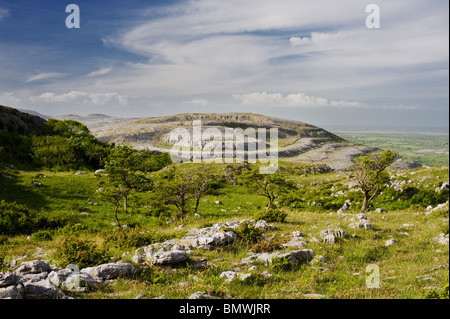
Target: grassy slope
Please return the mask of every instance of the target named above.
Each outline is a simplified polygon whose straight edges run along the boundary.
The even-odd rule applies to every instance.
[[[227,285],[219,276],[221,272],[235,268],[242,258],[246,257],[251,247],[243,242],[238,242],[231,246],[211,251],[196,250],[190,260],[205,258],[216,266],[205,270],[195,270],[188,266],[180,266],[174,270],[158,268],[131,279],[120,279],[102,286],[89,293],[76,295],[81,298],[133,298],[142,293],[148,298],[164,295],[168,298],[187,298],[192,292],[205,291],[224,296],[229,293],[233,298],[303,298],[303,294],[317,293],[330,298],[420,298],[425,294],[424,286],[443,286],[448,269],[431,270],[437,266],[449,263],[449,248],[432,241],[449,221],[438,216],[424,216],[421,209],[413,210],[407,209],[379,214],[370,211],[368,215],[374,226],[374,231],[353,230],[348,227],[350,220],[341,218],[334,212],[289,211],[286,223],[275,223],[278,229],[266,233],[282,242],[287,242],[292,231],[300,230],[309,241],[312,236],[319,238],[319,231],[331,227],[341,227],[349,234],[356,234],[357,238],[348,237],[330,245],[322,243],[308,243],[308,248],[325,257],[327,270],[318,270],[307,264],[291,270],[277,271],[266,266],[260,266],[259,272],[267,270],[275,275],[275,279],[263,281],[259,284],[234,282]],[[112,206],[97,200],[82,207],[101,184],[102,178],[90,173],[83,175],[75,175],[71,172],[20,172],[15,179],[3,179],[0,188],[2,199],[24,203],[41,214],[49,216],[71,216],[74,222],[87,226],[88,230],[78,235],[93,240],[100,246],[104,245],[105,235],[113,230]],[[202,218],[190,217],[183,221],[184,227],[179,230],[180,220],[170,225],[164,220],[148,216],[146,206],[151,194],[140,194],[130,201],[131,207],[135,206],[130,222],[129,216],[120,216],[122,223],[132,223],[144,230],[156,230],[161,233],[183,236],[189,228],[207,226],[217,222],[254,217],[266,204],[265,199],[244,191],[238,186],[229,185],[216,194],[206,196],[199,209]],[[55,233],[52,241],[27,240],[25,235],[8,239],[6,263],[16,256],[28,255],[28,260],[32,260],[37,247],[42,247],[51,260],[63,237]],[[417,182],[433,184],[448,180],[448,167],[414,170],[414,175],[407,173],[408,178]],[[297,182],[307,186],[312,182],[329,181],[336,184],[348,182],[345,174],[329,173],[304,176],[290,176]],[[381,289],[366,289],[366,267],[369,263],[378,265],[381,273]],[[123,249],[109,246],[109,252],[117,260],[130,261],[134,248]],[[388,248],[384,247],[385,241],[393,237],[398,243]],[[39,188],[30,187],[31,181],[40,180],[44,186]],[[417,276],[432,276],[435,281],[426,281]],[[414,224],[405,230],[400,229],[403,224]],[[223,201],[223,205],[214,205],[215,200]],[[239,206],[243,208],[238,212],[233,212]],[[349,211],[353,215],[359,211]],[[128,256],[122,257],[128,251]],[[240,266],[244,270],[248,267]]]

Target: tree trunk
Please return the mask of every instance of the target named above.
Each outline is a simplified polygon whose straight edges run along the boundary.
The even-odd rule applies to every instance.
[[[200,197],[199,196],[196,200],[196,206],[195,204],[194,214],[196,214],[199,206]]]
[[[120,228],[121,226],[117,215],[118,213],[118,205],[117,207],[116,205],[114,214],[118,227]]]
[[[127,211],[127,204],[128,200],[127,196],[124,196],[124,212],[126,215]]]
[[[368,198],[369,195],[368,192],[363,192],[364,196],[363,205],[362,203],[361,211],[365,211],[367,210]]]

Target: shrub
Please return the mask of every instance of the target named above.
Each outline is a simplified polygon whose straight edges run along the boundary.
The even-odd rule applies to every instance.
[[[252,252],[257,253],[268,253],[272,252],[281,248],[281,244],[279,241],[269,240],[261,240],[253,245],[251,249]]]
[[[273,257],[271,261],[271,269],[274,271],[285,271],[292,270],[296,265],[288,260],[286,257],[281,258],[277,257]]]
[[[235,232],[241,239],[248,243],[256,243],[262,240],[262,237],[263,233],[261,229],[257,228],[254,227],[254,225],[249,223],[250,222],[245,221],[240,224],[237,228],[231,230]]]
[[[259,273],[252,273],[251,275],[242,280],[235,280],[234,283],[238,283],[250,286],[263,286],[271,282],[271,278],[269,277],[267,277]]]
[[[68,237],[64,239],[64,240],[55,256],[59,259],[60,263],[63,267],[67,267],[69,264],[73,264],[77,265],[80,269],[85,267],[96,266],[100,264],[108,262],[108,258],[105,251],[100,249],[91,241],[73,237]]]
[[[449,276],[447,275],[446,281],[448,282],[441,288],[443,289],[434,289],[427,292],[425,296],[425,299],[449,299]]]
[[[139,247],[146,246],[151,244],[165,241],[169,239],[173,238],[173,236],[165,235],[158,233],[154,232],[148,233],[142,233],[135,229],[130,230],[126,229],[127,230],[118,230],[111,234],[105,236],[105,244],[111,244],[118,247],[123,248]]]
[[[42,231],[38,231],[32,234],[31,237],[32,240],[41,241],[48,241],[53,239],[53,237],[50,231],[46,230],[40,230]]]
[[[33,215],[31,214],[26,206],[15,203],[10,203],[3,200],[0,203],[0,234],[11,235],[21,234],[28,233],[33,229],[34,224]]]
[[[264,220],[267,222],[277,222],[284,223],[288,214],[279,209],[270,209],[260,213],[256,218],[256,220]]]
[[[6,249],[2,244],[0,247],[0,269],[1,271],[4,267],[3,265],[5,257],[6,257]]]

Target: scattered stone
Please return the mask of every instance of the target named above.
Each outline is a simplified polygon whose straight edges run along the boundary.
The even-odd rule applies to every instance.
[[[225,280],[226,282],[230,282],[237,277],[238,273],[234,271],[224,271],[226,272],[222,272],[219,277],[222,278],[226,278]]]
[[[170,265],[177,264],[181,262],[185,261],[188,259],[188,255],[186,251],[182,250],[170,250],[172,251],[162,252],[149,255],[152,257],[148,258],[149,253],[148,255],[147,253],[147,260],[149,260],[151,265]]]
[[[0,272],[0,288],[8,286],[14,284],[15,280],[16,279],[14,274],[13,273],[5,272]]]
[[[41,260],[33,260],[35,261],[24,262],[21,264],[19,268],[14,271],[14,274],[17,275],[21,276],[29,274],[37,274],[45,272],[50,272],[51,270],[50,266],[48,264]]]
[[[104,173],[104,169],[99,169],[95,171],[94,174],[103,174]]]
[[[368,220],[368,218],[365,214],[361,213],[356,215],[359,220]]]
[[[385,244],[386,248],[387,247],[392,245],[397,242],[393,239],[390,239],[386,241]]]
[[[215,204],[220,205],[224,204],[220,201],[215,201]]]
[[[21,295],[17,286],[14,285],[3,288],[0,288],[0,299],[23,299],[22,295]]]
[[[262,273],[261,271],[261,275],[267,278],[273,278],[273,274],[272,274],[267,271],[263,271]]]
[[[449,245],[449,237],[448,233],[446,236],[444,233],[441,233],[440,235],[434,238],[433,237],[433,241],[435,241],[442,245]]]
[[[377,213],[381,213],[379,214],[384,213],[388,212],[384,209],[378,208],[374,211]]]
[[[53,283],[45,279],[37,282],[28,283],[24,285],[24,292],[27,299],[37,299],[41,298],[60,299],[64,298],[65,296]]]
[[[282,254],[280,253],[263,253],[253,254],[248,257],[241,260],[241,263],[246,264],[251,264],[255,262],[261,262],[265,264],[271,264],[274,258],[285,259],[289,262],[296,264],[300,262],[310,261],[314,255],[314,251],[310,249],[305,249],[301,250],[297,250]]]
[[[124,263],[110,263],[106,264],[102,264],[98,266],[94,267],[90,267],[84,268],[79,272],[81,273],[88,274],[92,277],[94,281],[98,282],[102,282],[108,280],[115,279],[119,277],[125,277],[130,275],[134,273],[135,268],[132,264]]]

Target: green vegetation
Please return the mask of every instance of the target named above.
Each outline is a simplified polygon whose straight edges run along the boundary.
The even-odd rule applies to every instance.
[[[139,294],[152,298],[164,295],[168,298],[186,298],[197,290],[225,298],[306,298],[312,293],[338,299],[388,298],[448,298],[448,272],[449,248],[433,239],[443,233],[448,235],[448,204],[432,212],[427,207],[449,202],[449,189],[442,186],[450,179],[448,167],[421,168],[399,172],[382,172],[383,178],[374,178],[378,186],[378,193],[365,205],[356,172],[332,172],[313,165],[280,161],[277,173],[270,175],[255,174],[258,165],[230,164],[170,164],[168,155],[136,150],[123,146],[109,145],[90,160],[83,146],[63,161],[35,156],[27,158],[30,170],[18,169],[3,164],[0,171],[0,268],[11,271],[3,264],[36,259],[36,251],[45,253],[43,259],[62,268],[74,264],[81,268],[113,261],[132,262],[135,249],[170,239],[185,237],[190,229],[209,227],[219,222],[248,219],[263,220],[274,225],[263,230],[246,221],[233,231],[239,236],[235,243],[208,250],[194,249],[188,260],[173,267],[135,265],[138,271],[130,278],[121,278],[92,287],[87,292],[67,293],[78,298],[134,298]],[[293,249],[281,246],[293,239],[293,232],[302,233],[308,243],[305,248],[313,250],[317,261],[295,264],[284,258],[273,258],[271,264],[257,264],[257,270],[240,263],[251,253],[287,252]],[[39,133],[38,138],[57,136],[87,142],[73,145],[88,145],[91,138],[88,131],[74,122],[54,122],[50,132]],[[366,268],[370,264],[380,268],[381,288],[367,288],[366,283]],[[329,244],[320,241],[320,231],[330,228],[344,230],[346,235]],[[351,227],[363,207],[374,229],[366,230]],[[252,275],[228,283],[219,275],[238,266],[243,273]],[[361,158],[362,163],[370,163],[368,172],[373,171],[373,165],[382,159]],[[346,202],[350,202],[349,210],[336,213]],[[105,167],[104,173],[93,173],[96,167]],[[206,267],[197,268],[197,263],[208,260]],[[85,174],[76,174],[80,166],[86,169]],[[391,238],[396,243],[388,247],[384,244]],[[378,207],[387,211],[382,213],[374,212]],[[3,160],[9,156],[2,153]],[[274,276],[265,276],[266,271]]]

